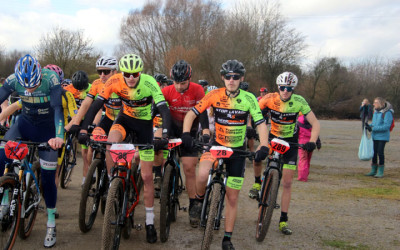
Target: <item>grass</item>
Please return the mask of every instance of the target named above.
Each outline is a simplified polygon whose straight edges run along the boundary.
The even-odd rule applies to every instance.
[[[396,186],[379,186],[377,187],[372,187],[374,188],[368,187],[369,188],[356,187],[347,189],[343,189],[336,191],[337,194],[341,196],[351,196],[361,198],[374,198],[381,199],[396,200],[400,200],[400,187]]]
[[[358,244],[356,245],[352,243],[347,242],[338,240],[322,240],[324,245],[336,248],[347,250],[364,250],[371,249],[367,246],[362,244]]]

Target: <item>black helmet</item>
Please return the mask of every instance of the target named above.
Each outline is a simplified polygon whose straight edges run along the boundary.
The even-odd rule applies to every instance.
[[[83,71],[76,71],[72,76],[72,83],[74,88],[81,91],[81,90],[85,90],[87,89],[89,85],[88,81],[89,81],[87,73]]]
[[[249,86],[250,85],[246,82],[240,82],[239,88],[245,91],[247,91]]]
[[[192,69],[190,65],[186,61],[182,60],[180,60],[172,67],[170,75],[172,79],[176,82],[182,82],[190,79],[192,74]]]
[[[167,84],[168,86],[173,85],[173,80],[169,79],[167,79]]]
[[[199,84],[203,87],[210,85],[209,84],[207,80],[199,80],[198,83]]]
[[[243,64],[235,59],[236,60],[229,60],[222,64],[221,70],[220,71],[221,75],[224,75],[230,73],[237,73],[243,76],[245,72],[245,68],[244,68]]]
[[[167,82],[167,78],[166,75],[158,73],[157,72],[154,76],[154,77],[156,80],[156,81],[160,83],[160,84],[165,83]]]

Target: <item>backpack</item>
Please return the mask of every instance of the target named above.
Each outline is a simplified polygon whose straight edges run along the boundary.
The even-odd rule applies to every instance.
[[[392,132],[392,131],[395,126],[394,118],[394,114],[392,114],[393,119],[390,127],[390,132]],[[384,119],[386,112],[391,112],[389,111],[386,111],[384,114],[383,112],[382,119]]]

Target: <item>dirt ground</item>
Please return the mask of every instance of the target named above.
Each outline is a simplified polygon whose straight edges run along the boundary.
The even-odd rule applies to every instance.
[[[278,225],[280,210],[275,210],[271,227],[264,242],[258,243],[255,239],[255,227],[257,215],[257,202],[248,198],[248,191],[253,183],[253,169],[249,166],[246,170],[245,182],[239,199],[239,210],[232,241],[236,249],[332,249],[336,248],[347,249],[400,249],[400,159],[399,155],[400,139],[399,135],[400,127],[395,127],[385,151],[386,155],[385,177],[381,179],[363,176],[369,171],[370,162],[361,162],[357,155],[361,134],[360,121],[322,120],[321,127],[322,149],[314,153],[308,182],[300,182],[294,179],[291,205],[289,211],[289,222],[294,234],[285,236],[279,232]],[[89,233],[84,234],[80,232],[78,224],[78,215],[81,187],[81,167],[76,167],[71,185],[67,190],[59,189],[57,207],[61,217],[57,221],[57,243],[54,249],[100,249],[103,214],[99,212],[93,228]],[[190,228],[187,212],[179,211],[177,221],[172,225],[169,240],[165,243],[146,244],[145,229],[140,231],[132,230],[130,240],[122,240],[120,249],[200,249],[203,230]],[[46,226],[46,213],[40,210],[31,236],[25,240],[17,239],[14,249],[42,249]],[[135,211],[135,222],[144,225],[146,219],[142,201]],[[222,226],[220,230],[215,232],[212,249],[221,249],[221,242],[224,231]],[[159,200],[155,201],[156,216],[155,220],[157,230],[159,226]],[[183,206],[188,206],[187,196],[185,192],[180,199]]]

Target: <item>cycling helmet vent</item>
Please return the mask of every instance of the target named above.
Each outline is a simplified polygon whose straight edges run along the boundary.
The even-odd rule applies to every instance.
[[[33,88],[39,85],[41,77],[41,67],[38,61],[34,58],[28,54],[19,59],[15,66],[15,75],[17,79],[21,86],[25,88]]]
[[[296,87],[298,83],[298,79],[296,75],[291,72],[284,72],[278,76],[276,82],[277,85],[280,86],[285,86]]]
[[[132,54],[127,54],[120,59],[119,64],[120,71],[130,73],[134,73],[141,72],[143,69],[143,64],[142,60],[138,55]]]
[[[117,70],[118,68],[118,64],[117,59],[113,57],[108,57],[104,56],[100,58],[99,58],[96,63],[96,68],[102,67],[107,68],[114,70]]]
[[[183,60],[179,60],[181,61],[176,62],[174,66],[172,68],[170,74],[171,78],[176,82],[182,82],[190,79],[192,75],[192,68],[190,64]]]
[[[220,71],[221,75],[224,75],[230,73],[236,73],[241,75],[242,76],[244,75],[246,70],[245,69],[242,63],[237,60],[229,60],[224,63],[223,63]]]

